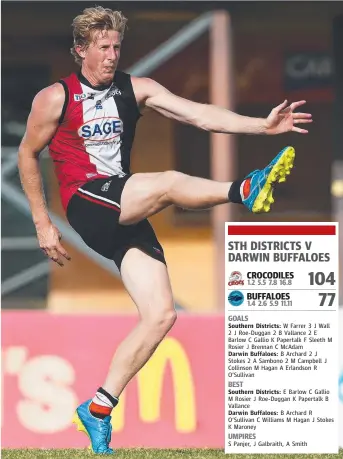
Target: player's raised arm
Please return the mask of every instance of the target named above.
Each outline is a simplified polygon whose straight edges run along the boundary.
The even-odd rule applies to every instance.
[[[209,104],[196,103],[173,94],[164,87],[152,79],[146,78],[134,78],[133,76],[132,81],[134,89],[138,102],[155,110],[165,116],[207,131],[222,133],[247,134],[279,134],[292,131],[304,134],[309,132],[296,126],[297,124],[312,123],[312,115],[307,113],[295,113],[294,110],[305,103],[305,101],[300,101],[287,105],[287,101],[274,108],[267,118],[258,118],[243,116],[223,108]]]
[[[31,111],[28,118],[26,131],[19,148],[18,159],[18,165],[22,186],[29,202],[34,223],[36,227],[39,244],[43,251],[54,261],[63,266],[60,255],[62,255],[69,260],[69,256],[60,243],[61,236],[58,230],[52,223],[49,217],[44,197],[38,157],[40,153],[49,142],[53,136],[58,126],[58,122],[61,115],[65,96],[64,90],[61,84],[57,83],[44,89],[37,94],[33,102]]]

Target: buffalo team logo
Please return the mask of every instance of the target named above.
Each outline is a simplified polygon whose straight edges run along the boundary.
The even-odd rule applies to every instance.
[[[229,293],[228,299],[229,303],[233,306],[240,306],[244,301],[244,297],[243,293],[237,290],[235,290]]]
[[[237,271],[233,271],[229,277],[228,286],[231,286],[244,285],[244,281],[242,279],[242,275],[241,273]]]
[[[78,130],[78,135],[85,140],[89,142],[108,142],[112,141],[117,137],[121,135],[123,131],[123,123],[119,118],[115,117],[108,117],[104,118],[96,118],[89,121],[83,124]]]

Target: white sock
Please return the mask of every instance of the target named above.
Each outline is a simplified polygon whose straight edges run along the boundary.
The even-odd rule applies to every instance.
[[[103,406],[112,408],[114,407],[113,404],[106,395],[103,394],[97,391],[93,399],[92,400],[95,404]]]

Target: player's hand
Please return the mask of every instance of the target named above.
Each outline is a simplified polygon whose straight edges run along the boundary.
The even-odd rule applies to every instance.
[[[287,99],[284,102],[273,109],[265,121],[265,133],[271,135],[279,134],[292,131],[297,132],[303,134],[307,134],[308,130],[297,127],[298,124],[304,124],[312,122],[312,115],[308,113],[293,112],[293,111],[307,102],[303,100],[295,102],[287,106]]]
[[[63,260],[65,259],[69,261],[71,258],[60,242],[62,236],[60,232],[56,226],[55,226],[50,222],[42,226],[38,226],[36,227],[39,246],[48,257],[59,265],[64,266]]]

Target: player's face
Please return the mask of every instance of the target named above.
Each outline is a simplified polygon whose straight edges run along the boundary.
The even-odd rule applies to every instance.
[[[93,40],[90,44],[87,49],[83,51],[84,57],[83,65],[85,65],[93,75],[96,80],[100,83],[106,83],[112,81],[120,56],[120,50],[121,44],[120,33],[112,30],[107,31],[102,31],[95,34]]]

